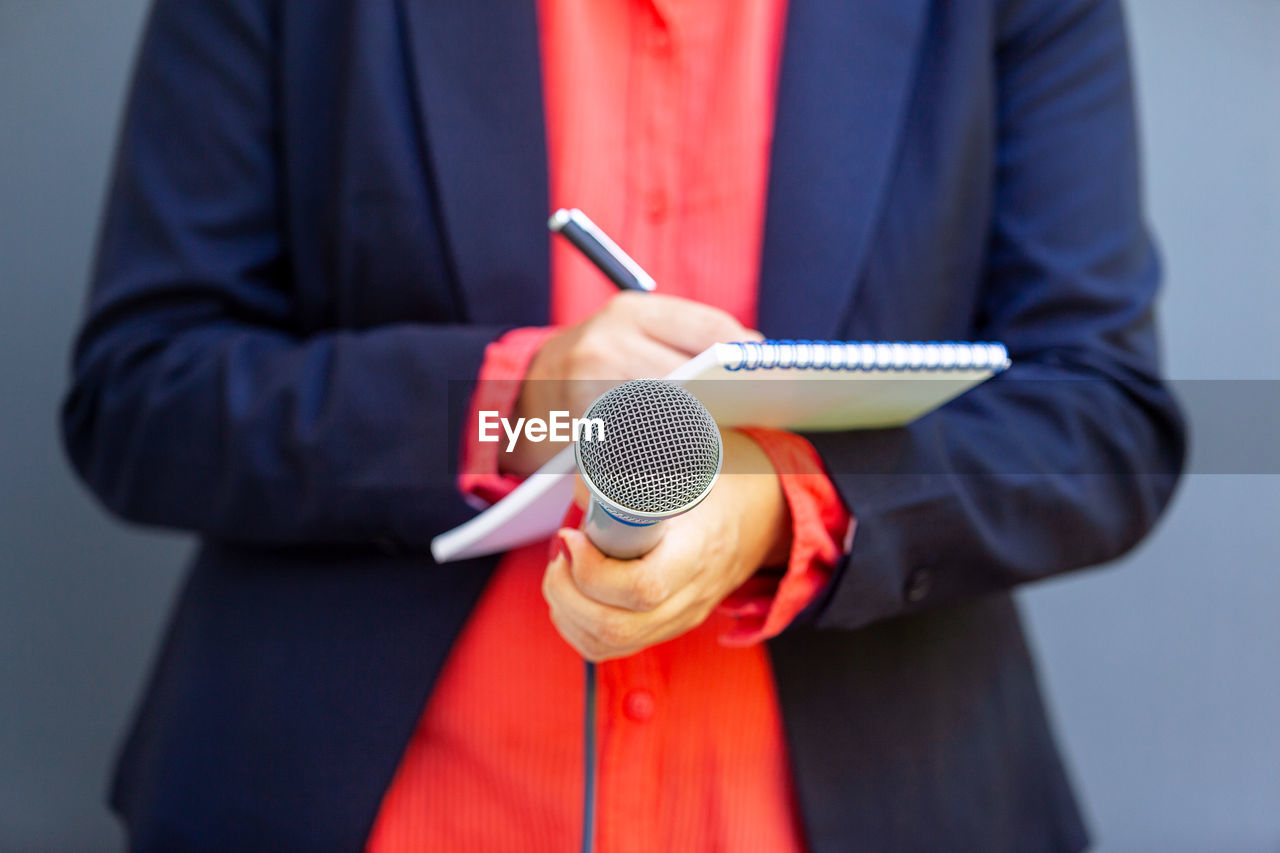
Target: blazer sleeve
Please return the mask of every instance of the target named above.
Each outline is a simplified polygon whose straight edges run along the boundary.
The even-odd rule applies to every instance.
[[[72,385],[62,408],[63,439],[75,468],[109,509],[135,522],[187,529],[225,540],[262,544],[375,543],[392,550],[425,548],[432,535],[471,514],[453,485],[457,441],[443,412],[462,412],[448,400],[468,398],[487,344],[504,330],[467,325],[406,324],[303,333],[294,291],[324,284],[298,281],[290,267],[277,142],[279,133],[271,4],[255,0],[158,0],[144,36],[107,202],[86,319],[75,346]]]
[[[908,427],[870,432],[810,435],[859,527],[851,549],[819,604],[806,613],[806,621],[821,628],[854,629],[874,621],[1111,560],[1136,544],[1152,526],[1174,490],[1184,455],[1184,426],[1174,400],[1159,380],[1153,311],[1159,277],[1158,261],[1142,218],[1134,108],[1123,19],[1114,0],[1005,3],[1000,15],[997,181],[984,293],[976,315],[976,337],[1004,342],[1011,351],[1012,369]]]

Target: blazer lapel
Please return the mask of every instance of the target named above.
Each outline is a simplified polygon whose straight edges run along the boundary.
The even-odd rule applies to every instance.
[[[454,271],[464,296],[466,319],[480,323],[511,324],[544,323],[548,316],[549,272],[549,238],[546,226],[549,201],[539,42],[535,2],[489,4],[478,0],[401,0],[426,150],[434,176],[446,237],[453,253]]]
[[[791,0],[779,82],[762,262],[759,313],[761,330],[771,337],[834,338],[848,315],[894,161],[894,153],[907,106],[927,5],[926,0],[860,0],[849,2]]]

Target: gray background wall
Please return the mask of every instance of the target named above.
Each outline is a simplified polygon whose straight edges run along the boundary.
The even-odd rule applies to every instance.
[[[181,538],[123,528],[106,519],[72,480],[56,442],[55,418],[123,89],[145,4],[140,0],[0,0],[0,407],[0,850],[118,850],[122,836],[101,803],[108,767],[154,648],[188,546]],[[1102,851],[1280,851],[1280,476],[1190,476],[1160,530],[1141,550],[1108,571],[1083,573],[1022,594],[1057,724]],[[1163,316],[1170,375],[1181,379],[1280,378],[1280,5],[1275,0],[1136,0],[1130,3],[1145,131],[1149,201],[1170,269]]]

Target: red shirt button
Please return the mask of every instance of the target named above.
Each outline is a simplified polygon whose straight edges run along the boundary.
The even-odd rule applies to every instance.
[[[665,218],[668,210],[668,203],[666,193],[661,190],[652,190],[647,194],[645,202],[646,212],[652,221],[657,222]]]
[[[656,699],[650,691],[643,689],[633,689],[625,695],[623,705],[625,716],[635,722],[645,722],[652,718],[656,710]]]

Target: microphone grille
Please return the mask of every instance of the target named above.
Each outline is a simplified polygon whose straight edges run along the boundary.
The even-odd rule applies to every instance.
[[[576,449],[580,472],[601,495],[630,510],[647,513],[680,512],[696,502],[713,483],[719,471],[722,449],[719,427],[701,402],[690,391],[664,380],[640,379],[620,384],[601,396],[588,409],[584,417],[601,419],[604,424],[604,438],[579,439]]]

